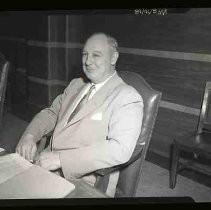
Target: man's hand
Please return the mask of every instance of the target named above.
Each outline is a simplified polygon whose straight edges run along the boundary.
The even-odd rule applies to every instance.
[[[37,150],[36,141],[35,143],[33,135],[29,134],[25,134],[27,135],[22,136],[17,146],[16,147],[16,152],[20,154],[22,156],[29,161],[31,161],[32,162],[34,158],[35,154]]]
[[[60,168],[61,166],[60,158],[59,156],[59,152],[52,152],[48,151],[44,151],[42,152],[41,152],[35,164],[36,164],[48,170],[55,170]]]

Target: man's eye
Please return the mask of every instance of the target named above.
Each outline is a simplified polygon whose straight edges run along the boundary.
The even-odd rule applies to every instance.
[[[94,57],[100,57],[100,55],[98,54],[93,54]]]

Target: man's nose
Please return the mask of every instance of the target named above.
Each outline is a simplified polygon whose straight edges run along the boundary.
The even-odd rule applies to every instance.
[[[91,65],[93,62],[92,56],[91,55],[87,55],[85,62],[86,65]]]

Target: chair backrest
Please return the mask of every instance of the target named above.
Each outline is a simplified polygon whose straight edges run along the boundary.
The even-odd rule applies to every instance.
[[[7,83],[7,79],[9,68],[10,63],[7,61],[5,61],[5,62],[1,64],[0,75],[0,125],[1,127],[3,115],[4,105],[6,90]]]
[[[141,132],[134,151],[132,156],[129,161],[132,164],[127,164],[127,166],[120,170],[119,178],[117,184],[115,197],[134,197],[136,193],[138,184],[139,183],[141,170],[146,154],[149,144],[154,126],[162,93],[151,88],[149,84],[138,74],[134,72],[122,71],[117,72],[123,80],[128,84],[134,87],[141,95],[143,99],[144,105],[144,111]],[[140,145],[140,142],[145,142],[144,146]]]
[[[198,124],[197,133],[201,133],[202,131],[206,131],[211,132],[211,81],[207,81],[206,84],[204,94],[203,101],[202,103],[200,115]]]

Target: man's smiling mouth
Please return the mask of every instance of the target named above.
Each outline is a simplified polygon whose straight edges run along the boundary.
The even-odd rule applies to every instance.
[[[85,69],[89,72],[95,71],[96,69],[91,68],[87,68]]]

